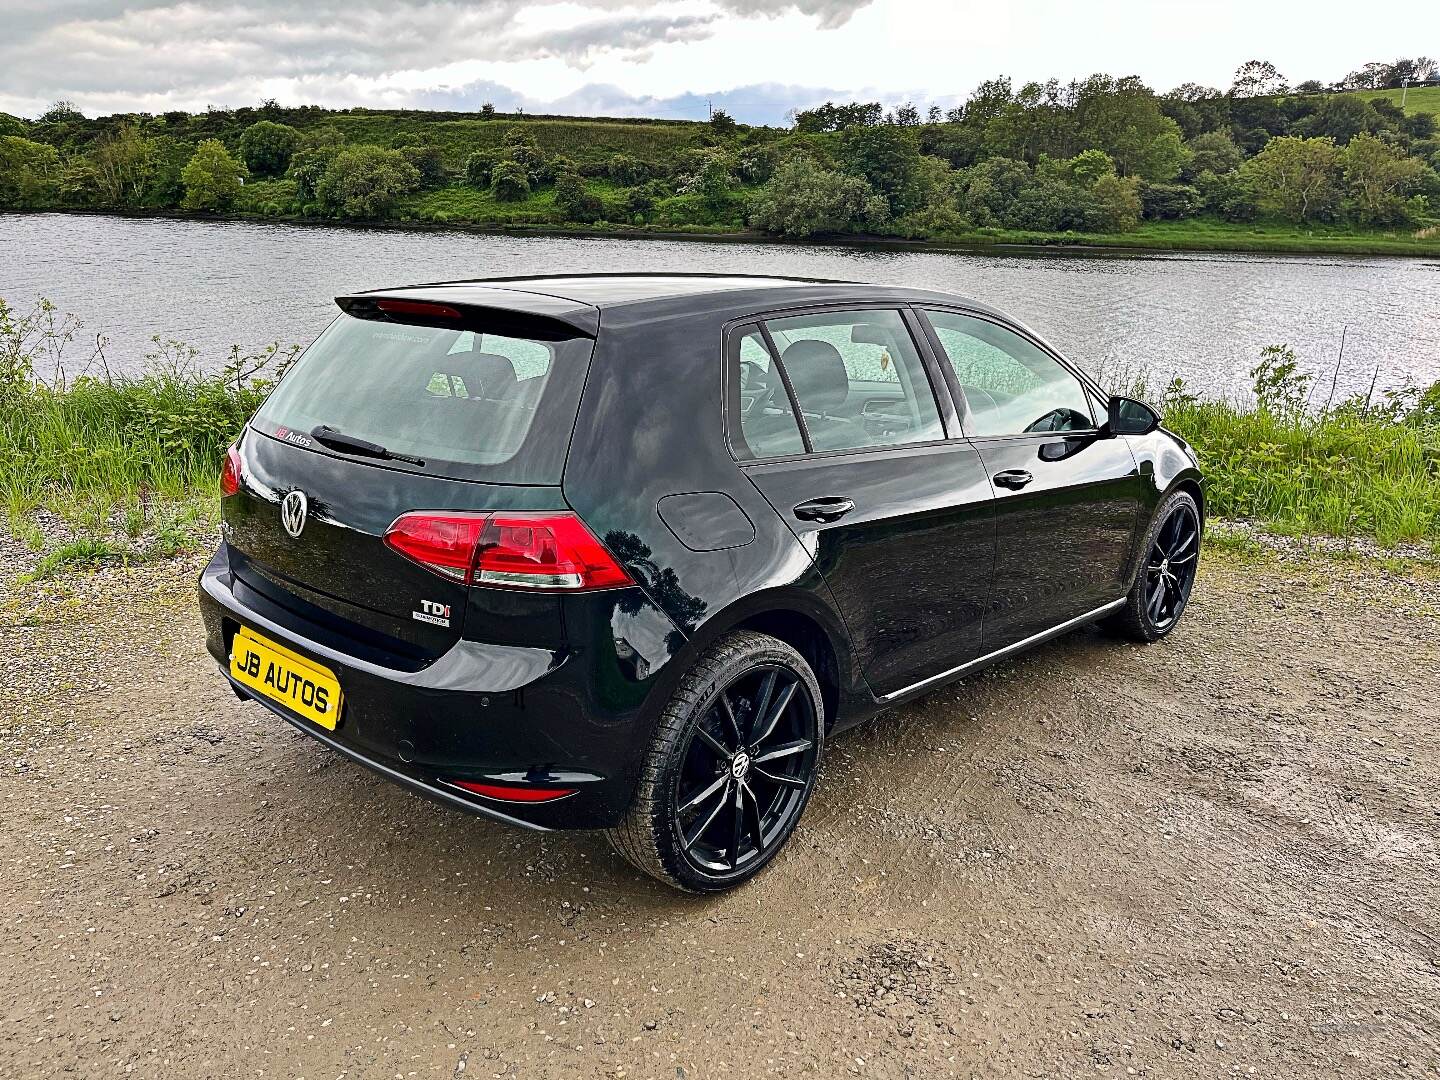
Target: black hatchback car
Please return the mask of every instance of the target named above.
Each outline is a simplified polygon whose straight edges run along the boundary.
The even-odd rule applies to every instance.
[[[752,877],[785,844],[811,795],[826,740],[833,732],[1075,626],[1102,618],[1135,639],[1154,641],[1177,625],[1195,579],[1205,506],[1195,455],[1143,403],[1112,397],[1023,326],[973,301],[922,290],[780,278],[627,274],[448,282],[340,297],[340,314],[280,383],[226,456],[221,544],[199,583],[209,648],[237,693],[384,776],[450,806],[530,829],[602,828],[636,867],[685,890],[717,891]]]

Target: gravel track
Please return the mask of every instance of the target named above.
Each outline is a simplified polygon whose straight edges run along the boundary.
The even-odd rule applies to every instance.
[[[1181,630],[1157,647],[1132,646],[1086,630],[912,704],[830,744],[822,782],[791,845],[753,885],[714,899],[678,895],[630,870],[596,834],[533,835],[440,809],[388,785],[229,694],[203,650],[191,585],[197,564],[179,562],[16,585],[26,554],[0,538],[0,1076],[351,1077],[1067,1076],[1440,1076],[1440,593],[1433,580],[1393,577],[1372,564],[1208,558]]]

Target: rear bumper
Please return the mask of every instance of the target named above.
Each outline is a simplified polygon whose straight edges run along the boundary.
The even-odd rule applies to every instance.
[[[224,544],[199,578],[199,597],[208,650],[240,697],[260,703],[300,731],[400,785],[447,806],[509,824],[540,830],[608,827],[618,822],[628,807],[651,731],[645,706],[654,680],[639,682],[607,704],[592,692],[595,684],[614,686],[613,656],[594,646],[556,651],[464,640],[418,672],[387,667],[347,650],[332,628],[314,623],[252,589],[233,572]],[[229,657],[233,636],[242,623],[334,671],[346,699],[335,731],[328,731],[229,678]],[[484,798],[451,786],[446,781],[526,783],[575,788],[575,794],[547,803],[513,804]]]

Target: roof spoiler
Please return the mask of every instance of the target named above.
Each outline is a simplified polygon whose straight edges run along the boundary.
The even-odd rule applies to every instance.
[[[461,330],[478,330],[510,336],[557,340],[581,336],[595,338],[599,328],[599,310],[591,306],[551,296],[500,289],[468,290],[465,298],[437,295],[435,290],[400,289],[386,292],[338,296],[335,301],[342,311],[356,318]]]

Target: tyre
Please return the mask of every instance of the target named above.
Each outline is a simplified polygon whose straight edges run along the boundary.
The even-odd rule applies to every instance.
[[[761,633],[740,630],[717,641],[685,675],[661,715],[630,810],[624,820],[606,833],[616,852],[640,870],[679,889],[698,893],[722,891],[748,881],[775,856],[791,835],[812,793],[821,757],[825,720],[819,683],[805,659],[785,642]]]
[[[1107,620],[1107,625],[1130,639],[1147,643],[1156,641],[1172,632],[1183,613],[1195,581],[1202,538],[1199,509],[1194,497],[1184,490],[1172,492],[1160,503],[1144,540],[1143,548],[1145,555],[1123,608]]]

